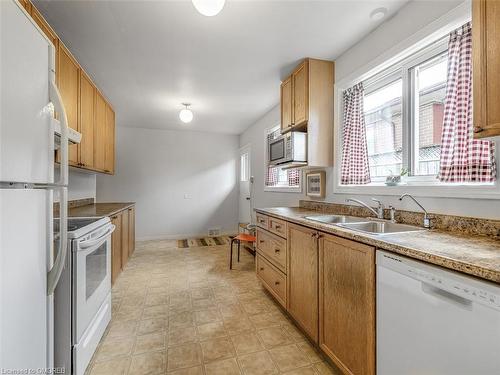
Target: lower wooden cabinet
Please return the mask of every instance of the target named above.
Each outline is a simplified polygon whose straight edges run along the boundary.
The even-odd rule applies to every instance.
[[[286,307],[286,275],[284,274],[264,258],[261,254],[257,253],[256,260],[256,269],[257,275],[264,284],[266,288],[278,301],[283,307]]]
[[[287,310],[296,321],[314,342],[318,343],[318,241],[318,232],[312,229],[294,224],[288,222],[287,249]]]
[[[135,250],[135,207],[131,206],[133,207],[128,208],[128,241],[129,241],[128,245],[129,257],[132,255]]]
[[[112,285],[126,265],[135,248],[135,208],[132,206],[111,216],[111,221],[116,227],[112,235],[112,241],[111,266],[112,274],[111,278],[112,280]]]
[[[359,243],[334,236],[325,234],[319,240],[319,346],[345,374],[362,375],[371,375],[375,373],[375,248]]]
[[[117,214],[113,216],[112,215],[111,220],[112,224],[115,225],[115,229],[112,235],[111,242],[112,240],[111,265],[111,280],[113,284],[121,272],[122,268],[121,257],[121,246],[122,236],[121,231],[122,227],[121,223],[122,219],[122,214]]]

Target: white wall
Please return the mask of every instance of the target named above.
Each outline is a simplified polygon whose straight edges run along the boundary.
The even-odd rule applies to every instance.
[[[463,1],[412,1],[391,19],[386,22],[353,47],[336,59],[336,82],[340,81],[367,64],[389,49],[400,43],[448,12]],[[254,192],[254,207],[284,206],[296,206],[299,199],[305,199],[305,194],[264,192],[264,170],[265,146],[264,135],[265,129],[272,127],[280,122],[280,110],[278,105],[245,131],[240,137],[240,146],[250,144],[252,149],[252,173],[255,177]],[[427,209],[432,212],[456,215],[490,218],[500,218],[500,200],[471,199],[430,198],[418,198]],[[346,197],[355,195],[349,194],[333,194],[333,168],[327,168],[327,195],[325,201],[340,203],[345,202]],[[399,209],[418,210],[412,202],[399,202],[396,196],[380,196],[379,198],[387,205],[391,204]],[[354,197],[367,201],[371,196],[358,195]]]
[[[75,200],[87,198],[96,198],[96,174],[70,169],[69,173],[69,177],[68,194],[69,200]]]
[[[280,109],[279,104],[266,114],[259,120],[245,131],[240,137],[240,148],[250,144],[251,154],[251,175],[254,176],[253,190],[252,194],[254,207],[292,206],[297,205],[299,199],[302,199],[306,196],[302,193],[289,193],[264,191],[265,176],[266,172],[265,168],[266,142],[266,130],[280,123]]]
[[[116,163],[114,176],[97,175],[97,202],[121,202],[132,201],[136,202],[136,234],[138,239],[177,238],[206,235],[209,228],[220,227],[222,231],[227,233],[236,231],[238,219],[238,189],[237,185],[238,159],[238,136],[186,131],[156,130],[139,128],[116,127]]]

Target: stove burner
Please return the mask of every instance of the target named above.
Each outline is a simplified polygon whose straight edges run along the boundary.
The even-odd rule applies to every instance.
[[[68,218],[68,232],[73,232],[77,230],[95,222],[101,219],[102,218],[99,217],[95,218]],[[54,232],[59,232],[59,219],[54,219]]]

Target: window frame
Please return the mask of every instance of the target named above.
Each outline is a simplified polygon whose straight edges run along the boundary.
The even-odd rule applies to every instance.
[[[433,176],[415,176],[408,178],[406,185],[392,186],[385,186],[385,177],[372,178],[371,184],[361,185],[341,185],[340,180],[340,166],[342,157],[343,91],[360,82],[373,83],[369,81],[382,71],[387,71],[386,77],[392,72],[394,74],[404,66],[413,67],[429,59],[429,55],[441,46],[440,42],[447,44],[449,33],[467,22],[471,20],[471,11],[467,4],[462,4],[435,22],[423,28],[410,37],[380,55],[372,61],[336,83],[334,88],[335,102],[334,130],[335,164],[333,170],[333,187],[334,193],[347,194],[364,194],[390,196],[395,196],[405,193],[409,193],[419,197],[475,198],[490,199],[500,199],[500,174],[494,184],[477,184],[473,183],[453,184],[440,182]],[[497,163],[500,163],[500,137],[490,138],[496,142],[496,155]],[[403,116],[407,117],[402,121],[408,125],[408,106],[403,103]],[[403,148],[408,154],[408,137],[403,134]],[[403,124],[403,130],[409,126]],[[403,100],[408,96],[403,93]],[[410,162],[410,160],[405,160],[403,155],[403,161]],[[403,76],[403,80],[410,78]],[[412,129],[416,129],[413,123]],[[435,45],[434,49],[429,46]]]
[[[281,124],[279,123],[275,125],[264,130],[264,147],[265,151],[264,153],[265,157],[264,162],[264,176],[263,174],[264,190],[266,192],[271,192],[294,193],[302,193],[303,177],[302,169],[298,168],[299,172],[299,182],[298,186],[288,186],[284,185],[274,186],[266,186],[268,170],[270,166],[268,162],[269,155],[268,144],[268,135],[273,132],[281,128]]]

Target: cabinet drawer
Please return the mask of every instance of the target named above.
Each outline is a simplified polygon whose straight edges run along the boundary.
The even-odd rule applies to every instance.
[[[257,230],[257,249],[260,254],[267,258],[270,262],[284,273],[286,274],[286,253],[287,251],[286,240],[259,228]]]
[[[257,275],[264,285],[269,291],[278,301],[284,308],[286,305],[286,276],[264,259],[261,255],[257,254],[256,259],[256,265]]]
[[[286,238],[286,225],[287,225],[286,221],[279,219],[271,217],[269,217],[268,221],[269,231],[282,237]]]
[[[263,228],[268,229],[269,221],[269,220],[268,216],[261,214],[257,213],[256,216],[256,221],[258,226]]]

